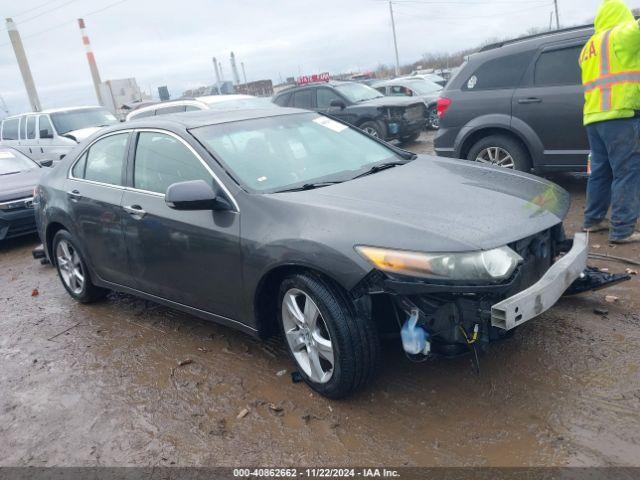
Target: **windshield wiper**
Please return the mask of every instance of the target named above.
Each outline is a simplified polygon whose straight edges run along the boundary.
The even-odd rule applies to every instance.
[[[274,193],[296,192],[297,191],[306,191],[342,183],[342,181],[324,181],[326,182],[321,182],[307,183],[301,186],[288,189],[279,190]]]
[[[379,172],[385,170],[406,164],[406,162],[395,161],[374,165],[368,170],[352,178],[355,179],[360,178],[366,176],[374,174]]]

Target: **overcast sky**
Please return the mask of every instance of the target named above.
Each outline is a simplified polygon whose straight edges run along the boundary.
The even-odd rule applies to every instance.
[[[4,17],[13,17],[21,33],[37,88],[44,108],[96,103],[95,97],[76,19],[84,16],[102,79],[135,77],[141,88],[157,95],[157,86],[166,84],[174,98],[185,89],[213,83],[214,75],[211,58],[216,55],[222,63],[225,77],[230,80],[229,53],[234,51],[239,62],[245,62],[248,81],[269,78],[277,82],[282,78],[326,71],[333,73],[371,69],[382,63],[393,64],[393,46],[388,3],[382,0],[181,0],[0,0],[0,14]],[[553,0],[395,0],[394,6],[401,64],[416,61],[426,52],[451,52],[475,46],[486,39],[520,34],[532,27],[548,26]],[[4,25],[0,25],[0,94],[12,114],[28,110],[29,105],[15,58]],[[594,15],[600,0],[558,0],[562,24],[580,23]],[[631,7],[640,6],[640,0],[628,0]]]

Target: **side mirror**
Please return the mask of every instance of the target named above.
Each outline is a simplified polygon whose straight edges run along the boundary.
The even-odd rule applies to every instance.
[[[215,192],[212,187],[203,180],[195,180],[175,183],[169,186],[166,192],[165,201],[169,207],[178,210],[210,210],[221,211],[232,210],[233,207],[225,197]]]
[[[43,167],[49,167],[53,166],[54,162],[52,159],[44,159],[37,162]]]
[[[345,103],[341,100],[339,100],[335,99],[337,100],[332,100],[330,103],[330,107],[340,108],[342,110],[346,108],[346,107]]]
[[[53,133],[47,129],[44,129],[39,132],[40,139],[52,139],[53,137]]]

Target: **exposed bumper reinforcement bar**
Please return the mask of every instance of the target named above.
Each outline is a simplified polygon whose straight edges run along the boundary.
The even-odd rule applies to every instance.
[[[551,308],[587,268],[588,248],[587,234],[577,233],[574,238],[571,250],[554,264],[540,280],[529,288],[491,307],[491,322],[493,326],[506,330],[510,330],[541,314]]]

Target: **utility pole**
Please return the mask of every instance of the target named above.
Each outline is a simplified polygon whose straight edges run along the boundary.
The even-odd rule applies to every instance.
[[[89,39],[85,29],[85,24],[83,19],[79,17],[78,22],[82,37],[82,40],[86,50],[86,55],[90,70],[96,95],[99,105],[104,105],[103,99],[101,94],[100,87],[101,81],[95,58],[94,54],[93,54]]]
[[[394,45],[395,53],[395,75],[398,76],[400,75],[400,69],[398,49],[397,43],[395,23],[393,11],[392,1],[389,1],[389,6],[392,28]]]
[[[244,62],[241,62],[241,68],[243,76],[245,86],[247,83],[247,78],[245,69],[245,65]]]
[[[555,10],[556,24],[558,31],[560,28],[559,16],[558,11],[558,0],[554,0]]]
[[[218,64],[216,57],[213,57],[212,60],[213,62],[216,79],[217,84],[219,85],[221,82],[221,77]]]
[[[235,57],[234,53],[232,52],[231,51],[230,58],[230,63],[232,71],[233,81],[234,79],[234,85],[239,85],[240,83]]]
[[[20,35],[15,24],[11,18],[6,18],[6,24],[9,36],[24,83],[32,110],[37,112],[42,110],[40,102],[32,75]]]
[[[549,29],[547,30],[551,31],[552,30],[553,22],[553,18],[554,14],[552,10],[550,13]]]

